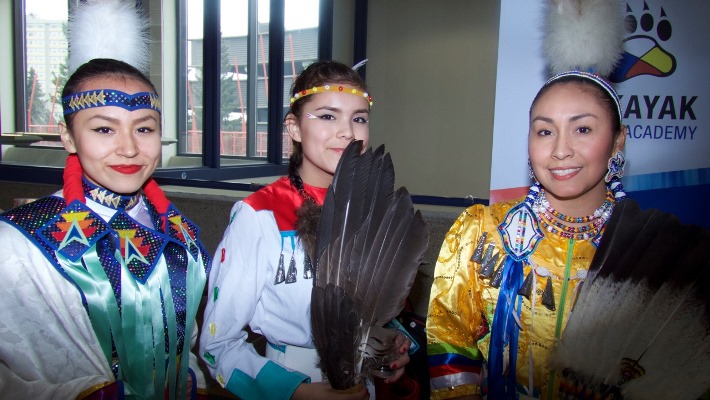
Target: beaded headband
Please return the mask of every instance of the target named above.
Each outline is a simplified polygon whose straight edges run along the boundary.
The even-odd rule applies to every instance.
[[[297,100],[303,97],[313,94],[328,92],[345,93],[354,95],[365,98],[368,102],[371,107],[372,105],[372,97],[366,92],[350,87],[345,87],[341,85],[335,86],[328,85],[312,87],[311,89],[303,90],[293,95],[290,100],[290,104],[292,104]]]
[[[65,116],[84,109],[97,107],[112,106],[120,107],[130,111],[141,109],[151,109],[161,113],[161,103],[158,95],[150,92],[139,92],[134,94],[130,94],[112,89],[98,89],[96,90],[86,91],[72,94],[62,98],[62,104]]]
[[[599,76],[588,72],[578,71],[566,71],[558,74],[549,79],[543,86],[543,88],[556,81],[565,77],[572,76],[585,79],[599,86],[608,93],[615,103],[620,126],[622,123],[622,110],[620,100],[616,91],[609,83]]]

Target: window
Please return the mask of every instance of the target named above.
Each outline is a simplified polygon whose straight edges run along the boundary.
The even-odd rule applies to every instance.
[[[220,179],[236,179],[259,175],[281,175],[285,171],[282,166],[291,149],[291,140],[283,133],[281,121],[289,100],[287,93],[292,81],[292,74],[318,58],[319,0],[237,0],[206,2],[202,0],[186,0],[186,40],[184,73],[185,97],[181,110],[178,141],[175,154],[168,162],[168,166],[203,166],[219,170]],[[283,52],[270,52],[272,31],[284,38],[274,43],[282,43]],[[284,22],[274,30],[270,23],[273,15]],[[180,176],[201,175],[201,170],[183,171]],[[279,101],[269,102],[270,95]],[[272,60],[280,65],[275,69]]]
[[[331,37],[320,30],[320,8],[325,3],[327,11],[332,9],[332,1],[314,0],[182,0],[171,2],[135,0],[150,19],[152,64],[149,76],[162,96],[164,91],[177,93],[177,106],[163,112],[164,125],[175,129],[164,129],[163,163],[155,175],[167,183],[191,185],[197,180],[231,180],[261,176],[276,176],[285,173],[285,162],[291,149],[290,139],[283,134],[282,121],[288,102],[288,91],[295,75],[316,59],[329,56]],[[16,23],[15,41],[25,44],[15,48],[15,131],[23,134],[3,134],[0,173],[15,180],[59,183],[66,154],[58,140],[58,122],[62,117],[60,93],[67,78],[67,59],[66,22],[69,8],[75,0],[13,0],[13,18]],[[162,56],[172,41],[179,45],[176,59]],[[175,32],[175,37],[162,38],[166,33]]]
[[[67,44],[64,36],[67,17],[68,2],[44,0],[28,0],[13,2],[15,20],[25,21],[24,36],[21,30],[15,34],[18,39],[14,43],[25,43],[15,48],[15,92],[16,102],[15,131],[23,133],[10,135],[3,131],[2,144],[2,164],[38,165],[49,166],[60,165],[65,157],[58,140],[58,128],[57,124],[61,117],[60,93],[67,74],[61,75],[62,68],[66,69]],[[27,68],[22,69],[23,63]]]

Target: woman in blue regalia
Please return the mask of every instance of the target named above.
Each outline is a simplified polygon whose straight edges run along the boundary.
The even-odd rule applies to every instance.
[[[190,349],[198,334],[195,318],[208,273],[209,257],[198,237],[198,229],[171,204],[151,176],[161,161],[161,111],[158,93],[148,78],[129,63],[111,58],[93,58],[81,61],[61,92],[65,119],[60,126],[61,141],[68,154],[62,191],[0,214],[0,338],[0,393],[2,398],[65,399],[195,399],[205,383]],[[95,4],[85,3],[78,9],[91,8]],[[104,2],[116,6],[124,6],[117,2]]]

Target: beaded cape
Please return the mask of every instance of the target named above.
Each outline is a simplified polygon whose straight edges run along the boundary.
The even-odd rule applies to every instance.
[[[175,397],[176,382],[185,382],[189,362],[180,363],[181,355],[189,353],[190,339],[197,310],[210,265],[208,253],[198,238],[198,228],[171,204],[163,215],[144,197],[153,224],[157,229],[144,226],[130,217],[123,206],[131,204],[118,200],[112,204],[107,200],[120,198],[104,189],[100,200],[96,196],[96,188],[83,182],[85,195],[118,211],[107,223],[83,202],[76,200],[69,203],[57,196],[48,196],[1,214],[0,219],[14,226],[40,250],[57,271],[77,288],[99,342],[117,380],[123,381],[126,393],[138,394],[143,398],[162,398],[168,393]],[[152,367],[158,363],[167,365],[165,369]]]

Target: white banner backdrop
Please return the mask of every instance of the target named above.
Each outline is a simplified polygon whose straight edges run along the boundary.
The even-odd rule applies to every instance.
[[[706,196],[710,182],[710,45],[710,25],[707,20],[710,10],[710,3],[702,0],[628,0],[626,4],[627,18],[635,22],[625,40],[625,57],[614,79],[621,99],[625,123],[629,128],[626,146],[626,173],[623,182],[628,192],[687,187],[697,187]],[[543,0],[502,0],[494,125],[494,134],[491,177],[491,203],[524,195],[530,183],[527,174],[527,143],[529,106],[535,94],[548,76],[542,53]]]

